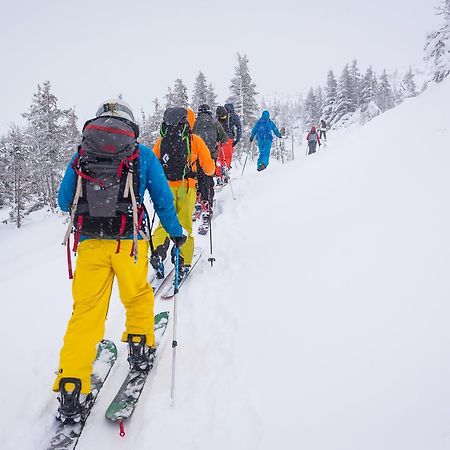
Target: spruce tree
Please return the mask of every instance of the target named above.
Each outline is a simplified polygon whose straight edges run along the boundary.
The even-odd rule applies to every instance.
[[[312,88],[311,87],[304,102],[303,115],[303,121],[304,129],[309,129],[312,125],[317,125],[320,118],[321,112],[318,103],[317,98]]]
[[[380,77],[376,103],[383,113],[384,112],[391,109],[395,106],[394,95],[387,74],[385,69]]]
[[[57,190],[61,176],[67,163],[69,151],[66,147],[66,124],[71,115],[71,110],[62,110],[58,108],[57,98],[51,91],[51,85],[49,81],[45,81],[42,86],[38,84],[38,91],[34,94],[32,103],[28,112],[23,114],[28,120],[29,125],[26,134],[26,138],[35,158],[35,166],[34,175],[37,191],[43,204],[47,205],[54,209],[56,208],[56,200]]]
[[[402,82],[404,90],[404,97],[408,98],[410,97],[414,97],[418,95],[417,88],[414,79],[414,74],[411,68],[411,66],[408,71],[404,76]]]
[[[215,92],[215,90],[211,82],[208,86],[206,94],[206,103],[210,106],[213,111],[215,110],[218,104],[217,103],[217,96]]]
[[[238,52],[237,56],[238,62],[235,68],[235,77],[231,80],[230,89],[230,95],[227,102],[233,103],[237,114],[240,116],[244,130],[249,130],[257,118],[258,106],[256,100],[257,93],[256,90],[256,84],[254,83],[250,74],[248,65],[249,61],[246,55],[241,56]]]
[[[195,80],[193,93],[192,97],[191,108],[197,113],[199,106],[203,104],[208,103],[208,87],[206,82],[206,78],[202,72],[200,71],[198,75]]]
[[[165,97],[166,99],[166,108],[173,107],[180,107],[187,108],[189,105],[188,91],[186,87],[181,78],[177,78],[174,83],[174,89],[168,88],[168,92]]]
[[[348,65],[347,64],[344,68],[338,83],[337,99],[336,103],[335,116],[333,122],[338,122],[342,118],[348,114],[353,112],[356,110],[356,106],[354,102],[353,85]]]
[[[323,108],[323,115],[328,124],[329,123],[332,122],[335,116],[335,112],[337,99],[337,83],[333,71],[329,70],[327,77],[327,85],[325,89],[325,98]]]
[[[361,97],[360,99],[361,109],[364,113],[366,111],[370,103],[375,101],[377,93],[378,87],[378,81],[376,75],[371,66],[369,66],[366,71],[361,83]]]
[[[433,80],[437,82],[441,81],[450,74],[450,0],[442,0],[436,9],[438,15],[442,16],[442,23],[439,29],[428,34],[426,38],[425,51],[425,60],[429,62]]]
[[[361,99],[361,84],[362,80],[361,75],[357,66],[357,60],[353,60],[351,66],[349,70],[351,81],[351,96],[354,112],[360,107]]]

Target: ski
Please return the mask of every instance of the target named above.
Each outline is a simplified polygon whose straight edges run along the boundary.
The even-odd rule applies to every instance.
[[[52,438],[49,446],[46,450],[73,450],[76,446],[83,430],[84,426],[97,397],[117,358],[117,349],[115,345],[112,341],[102,340],[99,344],[91,378],[91,384],[93,399],[85,419],[81,422],[73,424],[66,424],[60,423]]]
[[[113,400],[109,406],[105,414],[106,419],[112,422],[119,422],[121,426],[121,434],[124,433],[123,428],[123,422],[129,418],[133,413],[143,389],[151,369],[147,371],[139,371],[130,369],[124,381]],[[154,324],[156,348],[159,348],[163,336],[167,327],[169,315],[168,310],[155,315],[155,324]],[[155,365],[158,352],[156,352],[154,363]]]
[[[193,259],[188,271],[182,278],[179,282],[179,288],[178,286],[179,290],[183,284],[192,272],[195,267],[199,261],[202,255],[203,249],[200,247],[196,247],[194,251],[194,254]],[[161,298],[164,299],[170,299],[174,296],[175,292],[174,291],[175,289],[173,284],[168,288],[161,294]]]
[[[173,278],[174,270],[174,266],[172,265],[170,269],[165,272],[165,274],[164,278],[159,279],[155,277],[155,278],[151,284],[153,290],[154,296],[156,296],[166,282],[167,281]]]
[[[208,233],[210,226],[209,220],[208,222],[203,223],[199,226],[198,230],[198,234],[202,235],[206,235]]]

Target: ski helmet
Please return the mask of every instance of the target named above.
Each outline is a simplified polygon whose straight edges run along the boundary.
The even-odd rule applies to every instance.
[[[203,104],[199,106],[198,113],[207,113],[211,115],[212,115],[212,112],[210,106],[207,104]]]
[[[99,106],[96,115],[97,117],[102,116],[119,117],[130,121],[135,122],[134,116],[130,107],[127,103],[120,99],[112,99],[102,102]]]
[[[222,106],[218,106],[216,110],[216,117],[221,120],[223,120],[227,119],[228,115],[228,112],[226,108]]]

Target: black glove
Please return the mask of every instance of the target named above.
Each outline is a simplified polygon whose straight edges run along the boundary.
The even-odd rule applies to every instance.
[[[232,147],[235,147],[237,145],[238,141],[236,140],[234,140],[232,144]]]
[[[253,138],[250,138],[250,143],[252,143],[253,142]]]
[[[182,232],[182,236],[170,236],[170,239],[174,242],[175,246],[180,247],[185,243],[188,237],[188,233],[187,232],[183,227]]]

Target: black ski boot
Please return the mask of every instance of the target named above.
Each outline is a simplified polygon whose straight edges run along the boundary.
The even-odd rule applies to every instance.
[[[60,403],[56,418],[64,424],[72,424],[82,422],[85,420],[92,405],[93,397],[91,393],[87,395],[81,393],[81,380],[77,378],[61,378],[59,385],[59,394],[58,399]],[[68,390],[67,385],[71,385]]]
[[[257,171],[261,171],[265,170],[266,166],[266,165],[262,163],[257,167]]]
[[[155,356],[155,349],[146,345],[146,335],[129,334],[128,337],[129,352],[128,361],[130,365],[130,369],[141,372],[145,372],[149,371],[152,367]]]
[[[160,255],[156,252],[151,255],[150,259],[150,263],[151,265],[154,269],[156,274],[156,278],[159,279],[163,279],[165,274],[164,271],[164,264],[163,260]]]

